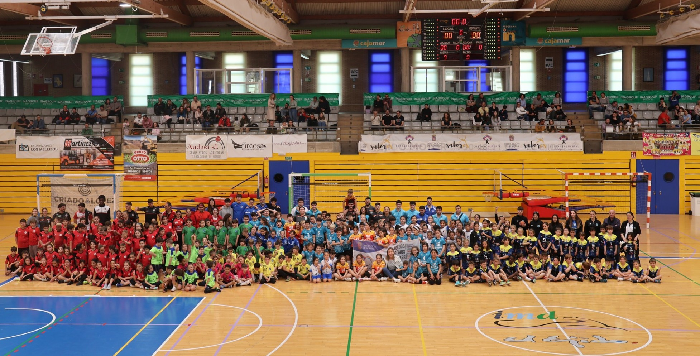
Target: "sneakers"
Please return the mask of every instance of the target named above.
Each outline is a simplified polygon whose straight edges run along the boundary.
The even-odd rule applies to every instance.
[[[153,286],[148,289],[152,290],[156,290],[159,288],[155,286]]]
[[[175,292],[176,291],[176,287],[174,285],[171,289],[171,292]]]
[[[460,287],[461,283],[458,281],[455,282],[455,287]]]
[[[506,283],[504,281],[500,281],[500,286],[505,286]]]
[[[392,280],[396,283],[400,283],[400,279],[396,278],[395,278]]]
[[[352,281],[357,281],[357,278],[356,277],[352,277]]]
[[[617,280],[620,282],[622,282],[624,279],[621,277],[620,276]]]
[[[636,280],[631,281],[634,283],[639,283],[639,281],[635,279]]]
[[[654,283],[661,283],[661,280],[659,279],[654,279]]]
[[[289,278],[288,276],[286,279],[286,282],[290,282],[291,280],[290,276]]]
[[[354,280],[354,278],[353,278],[347,277],[349,278],[344,278],[346,279],[344,280],[349,282]]]
[[[380,281],[387,281],[387,277],[382,277],[381,276]]]
[[[65,283],[68,285],[72,285],[73,283],[73,281],[69,281]]]
[[[533,284],[536,283],[536,278],[533,278],[531,281]]]
[[[465,287],[469,284],[471,283],[469,282],[471,281],[467,280],[463,282],[462,285],[464,287]]]
[[[604,283],[607,283],[608,280],[606,279],[602,279],[603,284]]]
[[[517,279],[518,281],[522,281],[522,277],[518,276]]]
[[[111,290],[111,284],[107,284],[106,288],[107,290]]]
[[[421,283],[425,285],[429,283],[427,281],[423,281],[423,282]]]
[[[508,284],[509,288],[511,285],[510,281],[506,281],[507,282],[505,282],[507,286]]]

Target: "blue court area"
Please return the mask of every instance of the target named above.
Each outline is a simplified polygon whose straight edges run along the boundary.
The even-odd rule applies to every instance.
[[[78,356],[113,355],[121,349],[119,355],[152,355],[171,334],[187,317],[203,298],[187,297],[114,297],[85,296],[81,297],[0,297],[0,355],[73,355]]]

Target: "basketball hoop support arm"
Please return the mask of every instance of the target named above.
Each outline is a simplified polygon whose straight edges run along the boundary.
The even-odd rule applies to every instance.
[[[114,20],[109,20],[103,23],[87,29],[82,31],[75,34],[75,36],[81,36],[91,32],[107,26],[113,23]]]

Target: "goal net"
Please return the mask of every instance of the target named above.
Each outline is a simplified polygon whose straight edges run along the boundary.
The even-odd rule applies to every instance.
[[[343,204],[349,189],[352,189],[355,197],[357,206],[362,206],[363,202],[366,197],[371,197],[371,173],[291,173],[289,176],[289,191],[288,193],[290,209],[294,206],[299,198],[304,199],[305,205],[310,208],[310,203],[316,200],[318,210],[322,211],[326,211],[331,214],[337,214],[343,210]]]
[[[106,199],[106,204],[110,206],[114,216],[121,205],[123,178],[123,174],[37,174],[37,206],[40,212],[43,207],[48,208],[51,214],[58,212],[58,205],[62,203],[66,203],[66,212],[72,213],[78,210],[78,204],[84,203],[87,210],[91,210],[98,204],[97,199],[100,195],[104,195]]]
[[[625,213],[629,211],[641,215],[646,215],[648,228],[650,219],[651,179],[651,173],[643,172],[607,172],[603,173],[564,173],[564,179],[566,203],[566,215],[568,216],[570,211],[589,210],[603,211],[614,210],[618,213]],[[583,221],[587,217],[582,217]]]

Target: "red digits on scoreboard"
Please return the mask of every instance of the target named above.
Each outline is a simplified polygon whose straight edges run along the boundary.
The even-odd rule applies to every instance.
[[[464,50],[471,50],[471,45],[464,45]]]
[[[456,45],[455,50],[459,51],[460,49],[460,45]]]
[[[443,57],[444,60],[447,60],[448,56],[447,54],[444,54]]]
[[[483,49],[483,45],[482,44],[478,44],[478,50],[482,50]]]
[[[447,49],[447,45],[440,45],[440,50],[442,51],[446,51]]]
[[[444,39],[452,39],[453,37],[453,33],[451,32],[447,32],[445,33],[444,34]]]
[[[465,56],[465,60],[469,60],[470,58],[470,54],[466,54]]]
[[[459,31],[459,35],[462,36],[463,36],[464,33],[462,32],[464,32],[463,29],[460,29]]]

